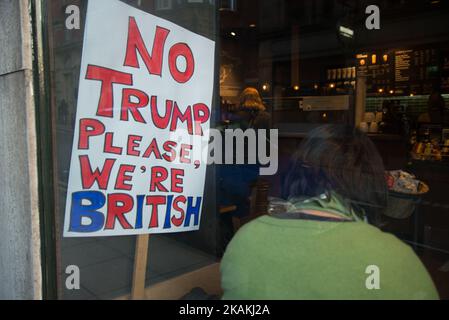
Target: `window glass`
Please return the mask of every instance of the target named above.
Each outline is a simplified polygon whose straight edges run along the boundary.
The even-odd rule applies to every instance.
[[[275,147],[277,172],[268,176],[260,174],[260,161],[255,165],[216,164],[208,166],[201,227],[197,232],[150,236],[145,284],[148,288],[186,275],[191,279],[201,278],[192,273],[206,268],[214,277],[217,288],[210,288],[210,293],[220,292],[246,273],[254,275],[240,264],[254,252],[260,252],[253,260],[261,267],[291,260],[293,256],[282,256],[284,243],[295,243],[279,230],[261,238],[248,237],[254,250],[245,248],[245,243],[233,247],[244,254],[232,261],[232,252],[224,261],[224,287],[220,288],[218,266],[229,244],[244,225],[264,216],[282,220],[305,219],[301,211],[299,217],[291,214],[292,198],[318,198],[330,191],[341,194],[349,203],[351,218],[357,217],[392,235],[412,249],[431,277],[441,298],[449,298],[447,275],[449,259],[449,205],[446,194],[449,177],[449,6],[445,1],[381,0],[377,1],[297,0],[121,0],[125,3],[177,24],[216,42],[216,57],[212,126],[222,131],[226,129],[276,129],[277,139],[268,137],[267,144]],[[108,299],[130,295],[135,261],[136,237],[62,238],[62,231],[75,120],[87,0],[47,1],[54,140],[54,163],[56,187],[56,217],[59,297],[66,299]],[[309,135],[325,125],[344,125],[361,130],[373,157],[369,159],[338,158],[339,151],[352,149],[346,145],[330,144],[328,153],[318,160],[305,151],[296,159],[297,171],[292,169],[292,156],[299,150],[311,150],[315,144],[306,144]],[[72,265],[80,267],[81,290],[68,290],[66,286],[66,268]],[[75,4],[81,11],[81,29],[68,29],[66,7]],[[355,175],[347,165],[352,160],[357,169],[366,159],[376,176],[367,179],[364,172]],[[242,140],[245,150],[233,150],[233,161],[242,154],[246,161],[250,156],[246,149],[261,141]],[[270,281],[266,276],[250,284],[263,286]],[[246,286],[252,299],[262,291]],[[251,111],[245,110],[247,94],[252,97]],[[393,265],[401,265],[394,255],[387,261]],[[268,299],[277,298],[275,291],[266,290]],[[193,280],[185,289],[185,293],[199,284]],[[292,298],[310,298],[292,292]],[[151,298],[167,297],[156,291]],[[173,282],[167,288],[176,288],[178,282]],[[275,288],[285,288],[277,282]],[[322,139],[316,145],[325,145]]]
[[[136,236],[73,238],[62,237],[66,197],[75,122],[85,20],[88,0],[56,0],[47,2],[51,81],[51,90],[54,115],[53,119],[54,151],[54,161],[57,196],[56,201],[57,208],[56,213],[58,288],[59,297],[65,299],[111,299],[120,298],[130,294],[135,263]],[[147,287],[187,274],[216,263],[214,174],[213,167],[209,167],[206,184],[210,192],[206,192],[200,231],[187,234],[155,235],[150,237],[148,248],[148,259],[145,283]],[[178,1],[128,0],[123,2],[139,9],[175,23],[192,31],[215,41],[216,33],[216,8],[213,1]],[[66,279],[73,271],[70,266],[79,267],[80,289],[72,290],[67,288]],[[66,22],[73,12],[73,5],[80,10],[80,29],[67,29]]]
[[[449,258],[449,216],[445,185],[449,182],[448,168],[448,118],[449,88],[448,84],[449,12],[445,1],[402,1],[266,0],[228,1],[220,12],[221,52],[220,73],[221,118],[224,123],[232,122],[242,103],[240,93],[247,87],[257,88],[270,115],[272,129],[279,129],[279,169],[277,175],[263,178],[269,181],[269,197],[280,198],[285,197],[286,182],[291,172],[290,159],[312,129],[328,124],[345,124],[358,127],[367,134],[381,156],[390,184],[387,204],[376,226],[394,235],[413,248],[433,279],[442,297],[449,297],[446,274]],[[359,195],[371,192],[362,182],[353,180],[354,185],[360,184]],[[336,157],[330,164],[338,166]],[[276,200],[268,208],[276,208]],[[415,175],[415,181],[405,173]],[[310,180],[302,183],[312,184]],[[325,164],[319,168],[325,170]]]

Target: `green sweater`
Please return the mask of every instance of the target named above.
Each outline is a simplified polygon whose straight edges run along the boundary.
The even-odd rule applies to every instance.
[[[229,245],[221,263],[222,287],[224,291],[223,299],[249,299],[268,300],[272,299],[299,300],[315,299],[319,300],[332,299],[344,300],[349,299],[439,299],[438,294],[432,281],[425,268],[411,248],[393,236],[363,222],[335,222],[294,219],[280,219],[268,216],[263,216],[243,227],[236,235]],[[367,289],[366,282],[371,277],[375,275],[368,267],[373,265],[378,267],[380,289]]]

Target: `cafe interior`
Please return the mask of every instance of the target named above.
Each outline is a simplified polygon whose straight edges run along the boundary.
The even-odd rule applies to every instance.
[[[153,235],[144,243],[136,242],[135,237],[123,237],[72,239],[62,237],[62,225],[69,167],[69,158],[75,120],[77,88],[82,48],[83,29],[70,33],[63,26],[65,7],[58,1],[51,2],[49,27],[51,43],[52,102],[57,111],[54,124],[57,195],[57,252],[59,297],[66,299],[127,299],[134,291],[136,266],[143,252],[144,283],[147,290],[146,297],[152,299],[179,298],[195,287],[200,287],[210,294],[220,295],[219,263],[228,243],[243,225],[263,215],[272,214],[282,197],[282,187],[291,157],[310,130],[326,124],[345,124],[357,127],[373,141],[383,160],[390,189],[387,206],[380,222],[381,229],[394,235],[412,247],[430,274],[442,299],[449,299],[449,14],[449,3],[445,0],[258,0],[184,1],[122,0],[128,4],[173,22],[216,41],[216,84],[211,127],[232,126],[233,114],[238,110],[242,91],[249,87],[258,89],[270,120],[269,128],[278,130],[278,173],[273,176],[261,176],[251,182],[246,215],[235,215],[239,204],[224,199],[231,188],[219,187],[224,175],[220,166],[209,166],[207,172],[201,228],[198,232],[168,235]],[[79,265],[84,278],[79,291],[64,290],[64,267],[71,264]],[[73,1],[79,4],[84,16],[87,1]],[[368,9],[373,3],[380,10]]]
[[[413,193],[390,188],[388,205],[381,219],[381,229],[393,234],[413,247],[432,276],[442,298],[449,298],[449,204],[447,195],[449,183],[449,5],[446,1],[378,0],[377,5],[381,8],[379,29],[368,29],[368,15],[364,10],[372,3],[368,1],[323,0],[297,1],[289,0],[255,1],[224,1],[220,13],[220,78],[221,122],[226,123],[239,104],[240,93],[247,87],[257,88],[271,117],[271,128],[279,130],[279,173],[272,177],[260,177],[254,186],[251,218],[234,219],[236,228],[250,220],[273,209],[269,202],[282,196],[282,185],[290,158],[309,131],[324,124],[347,124],[355,126],[366,133],[380,152],[386,170],[391,174],[413,176],[419,183]]]

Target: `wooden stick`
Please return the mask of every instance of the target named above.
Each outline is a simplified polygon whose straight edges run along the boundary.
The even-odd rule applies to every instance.
[[[135,252],[132,284],[131,299],[134,300],[143,300],[145,297],[145,289],[146,271],[148,256],[148,250],[149,234],[137,236]]]

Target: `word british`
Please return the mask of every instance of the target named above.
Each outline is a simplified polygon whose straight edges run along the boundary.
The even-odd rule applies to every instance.
[[[113,193],[106,196],[101,192],[97,191],[84,191],[72,193],[72,207],[70,221],[70,231],[80,233],[90,233],[102,230],[115,230],[117,221],[124,230],[135,230],[159,228],[161,223],[163,223],[163,229],[170,229],[174,227],[190,226],[192,215],[194,218],[193,225],[198,227],[202,197],[197,198],[171,195],[165,196],[157,196],[137,195],[136,197],[123,193]],[[125,216],[130,213],[136,206],[135,220],[131,221]],[[164,210],[164,222],[159,220],[158,210]],[[143,225],[144,215],[149,215],[149,224],[145,226]],[[106,215],[99,211],[99,210],[106,206]],[[86,218],[89,220],[89,224],[83,223]],[[85,201],[90,202],[85,205]]]

